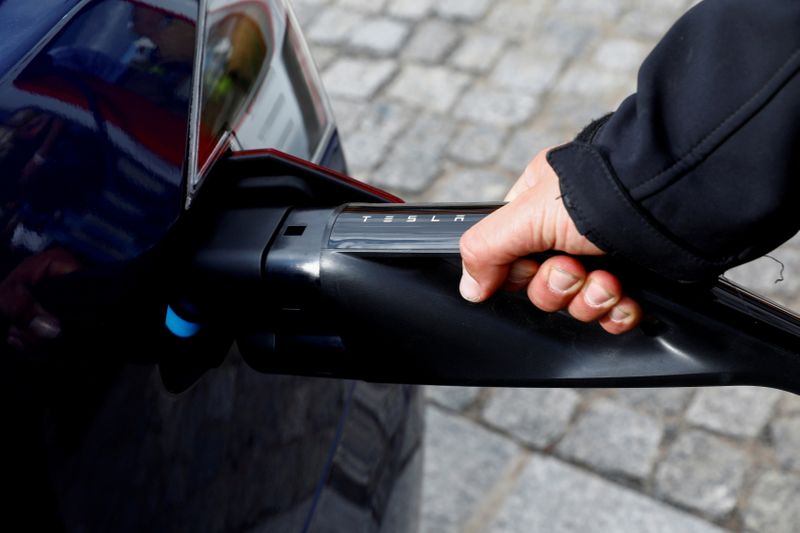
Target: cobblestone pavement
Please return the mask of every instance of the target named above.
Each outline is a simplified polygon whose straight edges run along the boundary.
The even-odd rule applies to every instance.
[[[537,150],[571,138],[586,122],[611,110],[634,89],[637,67],[658,39],[690,3],[685,0],[302,0],[294,3],[334,107],[352,174],[414,201],[499,200]],[[429,532],[627,531],[798,531],[800,516],[800,398],[760,388],[593,390],[547,389],[539,390],[429,387],[422,529]],[[765,258],[731,276],[800,310],[800,241],[793,241],[778,253],[785,266],[783,283],[773,283],[780,275],[779,264]]]

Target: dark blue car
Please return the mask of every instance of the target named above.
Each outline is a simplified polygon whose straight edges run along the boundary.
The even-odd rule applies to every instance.
[[[330,107],[296,22],[284,1],[104,0],[8,0],[0,4],[0,255],[0,319],[3,361],[2,408],[6,430],[2,458],[7,497],[2,501],[7,523],[25,524],[26,529],[85,531],[410,531],[415,525],[419,493],[421,425],[419,395],[414,387],[258,373],[243,362],[230,338],[184,340],[178,323],[164,321],[180,272],[169,272],[170,251],[192,234],[176,227],[218,160],[246,150],[273,148],[345,173],[346,169]]]
[[[4,521],[33,530],[111,531],[414,531],[418,517],[422,434],[420,394],[410,383],[551,387],[678,386],[753,384],[800,392],[800,318],[725,281],[696,285],[677,285],[612,258],[594,258],[592,267],[613,269],[646,312],[638,329],[613,339],[595,327],[534,309],[524,295],[500,292],[484,305],[468,304],[456,294],[460,271],[459,236],[497,205],[407,205],[391,195],[348,178],[333,116],[304,41],[285,0],[4,0],[0,6],[0,344],[3,365],[0,408],[5,427],[2,461]]]

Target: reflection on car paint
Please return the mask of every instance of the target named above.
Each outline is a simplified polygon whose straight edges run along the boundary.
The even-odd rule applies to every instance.
[[[4,502],[7,517],[23,516],[31,529],[81,531],[234,531],[254,528],[299,530],[306,524],[345,524],[340,507],[330,508],[332,495],[343,496],[368,530],[403,531],[409,527],[418,490],[410,456],[419,457],[419,395],[414,388],[382,385],[374,403],[358,401],[347,414],[343,409],[353,384],[344,381],[261,375],[243,364],[235,352],[222,360],[185,360],[186,347],[162,336],[164,301],[170,284],[149,254],[171,229],[184,206],[189,118],[198,2],[191,0],[93,0],[58,3],[41,28],[32,25],[14,34],[15,41],[27,43],[16,56],[0,58],[0,65],[13,65],[0,80],[0,354],[5,365],[0,386],[0,414],[11,429],[0,464],[15,494]],[[236,83],[257,83],[267,72],[250,55],[244,66],[234,65],[241,57],[217,49],[215,59],[225,58],[224,75],[209,86],[217,98],[208,113],[217,128],[230,128],[230,117],[242,112],[241,127],[256,122],[262,136],[259,147],[283,148],[305,158],[316,152],[320,135],[307,133],[294,85],[276,73],[277,85],[265,84],[252,103],[264,106],[263,94],[283,93],[277,130],[259,109],[247,114],[250,97],[226,98]],[[201,367],[180,395],[165,390],[165,360]],[[230,41],[258,42],[248,22],[220,10],[219,31]],[[345,169],[337,139],[321,147],[322,163]],[[340,488],[366,483],[357,498]],[[272,2],[242,2],[246,9],[272,7]],[[355,457],[365,478],[347,472]],[[24,4],[13,0],[0,6],[0,13]],[[355,421],[390,420],[378,428]],[[284,135],[287,122],[297,126],[289,136]],[[329,477],[321,477],[330,456]],[[360,450],[362,438],[374,448]],[[48,31],[58,19],[64,23],[54,31]],[[352,397],[363,397],[358,384]],[[341,442],[333,440],[341,426]]]
[[[0,160],[5,176],[0,193],[3,232],[11,248],[23,254],[37,253],[54,244],[66,247],[92,263],[129,259],[155,245],[179,214],[191,80],[195,25],[191,10],[168,11],[147,3],[124,0],[107,0],[88,3],[20,69],[16,77],[0,87]],[[193,3],[174,2],[179,8]]]

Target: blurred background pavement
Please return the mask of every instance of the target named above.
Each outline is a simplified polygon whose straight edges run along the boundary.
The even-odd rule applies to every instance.
[[[571,139],[585,124],[615,108],[634,89],[638,66],[660,37],[693,2],[676,0],[300,0],[293,2],[332,100],[351,174],[410,200],[467,201],[500,200],[531,158],[542,148]],[[746,387],[696,389],[600,390],[428,387],[423,532],[629,531],[633,532],[800,531],[800,398],[776,391]],[[780,284],[780,264],[766,258],[740,269],[731,277],[800,310],[800,245],[794,240],[775,253],[785,266]]]

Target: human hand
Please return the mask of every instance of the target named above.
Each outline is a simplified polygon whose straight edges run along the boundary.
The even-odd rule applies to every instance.
[[[460,249],[464,268],[460,288],[461,295],[469,301],[478,302],[485,300],[498,289],[517,290],[526,289],[528,297],[535,306],[544,311],[553,312],[565,309],[575,318],[584,322],[597,321],[609,333],[618,334],[630,331],[639,323],[642,313],[638,303],[623,294],[619,280],[609,272],[598,270],[588,272],[578,260],[569,256],[554,256],[540,264],[526,257],[533,253],[555,250],[577,255],[601,255],[605,253],[578,232],[562,201],[558,177],[546,160],[547,149],[533,159],[506,196],[508,203],[468,230],[461,238]]]

